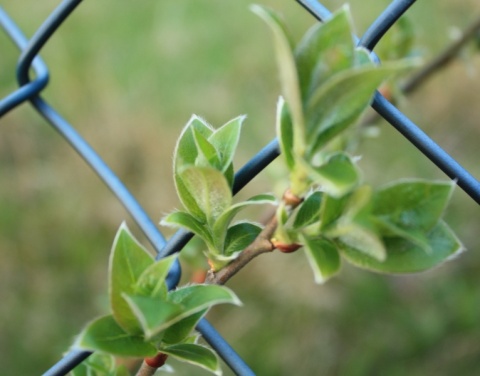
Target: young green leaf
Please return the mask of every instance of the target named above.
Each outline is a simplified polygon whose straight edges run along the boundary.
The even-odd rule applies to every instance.
[[[294,143],[294,135],[293,124],[291,116],[289,111],[288,106],[283,97],[279,97],[277,105],[276,122],[276,130],[278,137],[281,153],[285,160],[289,170],[293,170],[295,166],[295,158],[293,149]]]
[[[378,227],[380,231],[384,237],[399,237],[409,241],[420,248],[425,252],[429,253],[432,252],[428,239],[425,233],[419,229],[412,228],[408,229],[402,228],[388,221],[383,218],[377,218]]]
[[[367,255],[381,262],[385,260],[387,256],[387,252],[384,244],[381,238],[377,234],[376,232],[352,222],[348,223],[343,223],[339,224],[333,229],[327,232],[328,236],[338,239],[342,244],[345,244],[348,248]]]
[[[212,168],[206,167],[195,167],[191,166],[184,169],[180,174],[180,176],[187,189],[206,218],[208,224],[213,225],[219,216],[230,207],[232,199],[232,194],[227,181],[221,172]]]
[[[413,66],[412,62],[406,61],[386,63],[381,66],[362,66],[340,72],[318,87],[312,95],[306,106],[307,134],[308,139],[314,141],[309,144],[308,155],[312,156],[317,152],[329,141],[354,122],[364,111],[370,103],[377,87],[386,79]]]
[[[210,349],[197,344],[175,344],[177,345],[165,346],[160,349],[161,352],[179,360],[198,366],[211,372],[218,376],[222,374],[220,367],[219,361],[215,353]]]
[[[211,235],[206,228],[204,224],[199,221],[192,215],[188,213],[180,211],[176,211],[165,216],[159,224],[166,226],[181,227],[186,229],[192,232],[200,237],[206,243],[213,247],[213,239]]]
[[[292,50],[292,44],[290,40],[284,24],[280,18],[274,11],[258,5],[252,5],[251,10],[262,18],[266,22],[273,32],[277,58],[283,95],[288,103],[294,126],[294,144],[295,154],[299,155],[303,155],[305,147],[305,140],[304,129],[305,125],[301,95],[298,74],[295,61]]]
[[[227,229],[229,225],[237,213],[241,210],[248,206],[253,205],[262,205],[266,204],[275,205],[277,202],[276,198],[270,194],[260,194],[255,196],[254,196],[245,201],[240,202],[233,205],[226,209],[218,218],[213,227],[213,232],[216,238],[220,239],[224,239],[226,234]]]
[[[197,160],[198,153],[193,132],[193,130],[207,138],[213,133],[213,128],[202,119],[196,116],[193,116],[184,128],[177,142],[174,153],[174,164],[173,168],[174,172],[174,180],[177,193],[184,207],[193,215],[200,220],[205,220],[205,216],[186,187],[179,175],[182,170],[188,166],[193,166]]]
[[[132,335],[123,330],[117,323],[112,315],[107,315],[99,318],[88,324],[77,340],[75,346],[87,351],[102,351],[116,356],[127,357],[143,357],[156,355],[157,350],[153,344],[144,341],[143,337],[139,335]]]
[[[221,170],[222,164],[219,156],[215,148],[209,141],[209,140],[198,131],[194,129],[192,131],[193,133],[198,155],[197,156],[195,163],[197,166],[212,167],[216,169]]]
[[[171,267],[177,258],[177,255],[172,255],[157,261],[145,269],[136,282],[134,290],[136,295],[147,296],[158,298],[166,299],[167,288],[166,285],[165,280]]]
[[[323,283],[339,271],[341,263],[339,254],[335,244],[325,238],[316,238],[307,236],[303,234],[299,234],[300,240],[303,245],[308,260],[314,274],[315,282],[319,284]]]
[[[293,229],[299,229],[310,225],[320,220],[320,209],[321,209],[323,193],[318,191],[315,191],[308,196],[300,205],[297,209],[294,220],[293,225]]]
[[[263,229],[258,225],[250,222],[244,221],[231,226],[228,230],[226,235],[224,253],[227,256],[236,255],[237,253],[242,251],[250,245],[256,238],[260,233]]]
[[[363,253],[358,252],[348,247],[341,247],[341,254],[351,263],[359,267],[382,273],[411,273],[423,271],[432,268],[457,255],[463,250],[463,246],[455,235],[451,230],[444,222],[440,221],[427,235],[430,247],[433,252],[427,253],[421,248],[402,238],[395,237],[383,238],[388,251],[386,260],[382,262],[376,260]]]
[[[205,309],[187,317],[170,326],[166,329],[162,338],[162,342],[168,344],[175,344],[183,342],[187,340],[201,318],[209,311]]]
[[[175,303],[183,305],[184,309],[182,316],[178,319],[182,319],[210,307],[214,305],[226,303],[237,305],[241,305],[240,301],[233,291],[223,286],[213,285],[192,285],[190,286],[182,287],[169,293],[169,301]]]
[[[347,206],[350,196],[351,195],[347,195],[340,198],[336,198],[329,195],[325,194],[322,200],[320,230],[324,231],[334,224],[342,215],[346,206]]]
[[[242,124],[246,117],[244,116],[240,116],[230,121],[215,131],[208,139],[208,140],[215,148],[220,158],[220,169],[224,174],[228,167],[232,164],[235,152],[239,141]]]
[[[392,224],[406,230],[420,230],[424,232],[428,231],[436,224],[443,213],[452,193],[454,186],[454,182],[446,182],[419,180],[407,180],[389,185],[376,192],[373,199],[373,213],[384,221]]]
[[[141,327],[132,311],[122,295],[123,293],[132,294],[135,292],[135,286],[145,269],[154,263],[153,257],[140,245],[129,231],[124,222],[120,227],[116,235],[110,256],[109,265],[109,291],[110,305],[115,319],[123,330],[131,334],[139,334],[142,332]]]
[[[320,185],[322,191],[323,191],[334,197],[342,197],[358,185],[360,178],[360,171],[350,156],[344,153],[341,152],[331,155],[323,165],[317,167],[307,164],[310,177],[315,183]]]
[[[308,98],[317,87],[337,72],[350,68],[353,64],[355,47],[352,35],[352,24],[348,6],[344,6],[323,24],[317,23],[307,32],[300,42],[295,50],[295,56],[299,74],[301,91],[304,99]]]
[[[129,305],[138,320],[142,326],[143,332],[146,340],[149,340],[170,326],[179,321],[178,317],[183,314],[183,307],[179,304],[148,296],[136,296],[124,294],[124,298]]]

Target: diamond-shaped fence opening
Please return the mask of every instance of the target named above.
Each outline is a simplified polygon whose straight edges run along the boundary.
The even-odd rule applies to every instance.
[[[0,6],[0,24],[5,32],[21,52],[17,68],[18,89],[0,100],[0,118],[25,102],[30,102],[36,112],[50,124],[96,173],[123,205],[143,232],[157,253],[157,259],[178,252],[186,245],[193,235],[184,231],[177,232],[170,240],[166,240],[138,202],[119,179],[93,149],[61,115],[46,101],[42,98],[42,92],[48,84],[50,70],[38,55],[51,36],[56,33],[62,23],[80,4],[82,0],[64,0],[52,13],[29,41],[15,23]],[[406,116],[377,92],[372,103],[373,109],[393,126],[440,169],[449,177],[456,180],[459,187],[465,191],[475,202],[480,203],[480,183],[464,168]],[[416,1],[398,0],[392,2],[357,42],[371,51],[386,32],[409,8]],[[209,344],[216,350],[233,372],[240,375],[251,375],[255,374],[234,350],[204,318],[197,327]],[[273,140],[259,152],[237,172],[233,189],[235,194],[244,187],[279,155],[278,141]],[[89,356],[88,352],[73,351],[67,354],[44,375],[64,375]],[[324,6],[314,0],[296,0],[318,20],[327,19],[331,14]],[[169,275],[172,286],[179,278],[180,270],[178,269]],[[29,75],[30,70],[34,71],[33,80]]]

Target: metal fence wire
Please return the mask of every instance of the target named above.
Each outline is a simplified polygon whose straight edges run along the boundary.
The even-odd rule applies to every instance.
[[[120,180],[103,160],[69,123],[50,105],[40,95],[47,85],[49,78],[49,69],[38,55],[49,39],[83,0],[64,0],[45,21],[31,39],[27,39],[19,28],[0,6],[0,25],[21,52],[17,67],[18,89],[0,100],[0,118],[21,104],[28,101],[40,115],[57,131],[97,174],[124,206],[157,252],[157,260],[181,250],[194,235],[180,229],[168,242],[163,236],[141,206]],[[458,186],[462,189],[476,202],[480,204],[480,184],[473,176],[408,118],[377,91],[372,104],[374,109],[448,176],[457,181]],[[358,44],[372,50],[389,28],[414,4],[416,0],[394,0],[358,40]],[[214,328],[210,323],[203,319],[197,328],[204,338],[217,352],[234,373],[241,375],[255,375],[252,370]],[[277,140],[273,140],[261,150],[235,174],[234,193],[238,192],[280,154]],[[89,356],[90,352],[78,351],[71,351],[43,374],[47,376],[65,375]],[[315,0],[295,0],[321,22],[331,16],[328,9]],[[167,279],[171,288],[179,281],[181,271],[178,263]],[[35,74],[32,80],[29,74],[31,68]]]

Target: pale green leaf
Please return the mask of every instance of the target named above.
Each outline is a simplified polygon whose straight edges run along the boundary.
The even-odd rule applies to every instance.
[[[208,139],[210,143],[214,146],[221,160],[221,171],[226,172],[227,168],[232,164],[235,152],[239,141],[242,124],[246,117],[244,116],[240,116],[234,119],[233,119],[215,131]]]
[[[336,73],[349,68],[353,65],[355,47],[352,35],[352,29],[349,8],[346,6],[336,12],[324,23],[316,23],[304,36],[294,51],[300,79],[300,85],[303,99],[307,99],[319,85]]]
[[[115,363],[115,359],[112,355],[97,351],[90,355],[85,361],[80,364],[72,371],[71,375],[74,376],[131,376],[128,370],[125,366],[121,365],[117,367]]]
[[[117,323],[112,315],[108,315],[97,319],[87,325],[77,340],[75,345],[81,349],[91,351],[102,351],[116,356],[127,357],[140,357],[153,356],[157,354],[157,349],[150,342],[145,342],[142,336],[138,335],[132,335],[124,331]]]
[[[339,223],[334,229],[327,231],[328,237],[337,238],[340,242],[344,244],[349,248],[365,254],[379,261],[385,261],[387,253],[383,242],[376,232],[352,222],[348,223]]]
[[[342,215],[347,204],[349,200],[349,195],[340,198],[336,198],[329,195],[325,194],[322,199],[321,216],[321,223],[320,230],[325,231],[329,227],[333,225]]]
[[[256,238],[260,233],[262,229],[259,225],[251,222],[243,221],[232,226],[228,229],[225,241],[225,246],[223,254],[230,256],[242,251],[250,245]]]
[[[348,193],[357,186],[360,180],[360,172],[358,168],[351,158],[347,154],[339,152],[331,155],[325,163],[318,167],[310,165],[307,166],[309,173],[309,175],[313,182],[320,185],[322,191],[323,191],[334,197],[341,197]]]
[[[273,32],[276,51],[277,62],[279,68],[282,93],[289,107],[294,125],[294,149],[296,155],[303,155],[305,147],[305,123],[297,69],[292,49],[292,45],[283,22],[275,12],[259,5],[252,5],[250,8],[266,22]]]
[[[209,141],[209,140],[198,131],[193,128],[193,133],[195,142],[197,149],[197,157],[195,161],[196,166],[208,167],[212,167],[216,169],[221,170],[221,163],[220,158],[215,148]]]
[[[248,206],[255,205],[275,205],[277,201],[274,195],[268,194],[260,194],[252,197],[244,201],[232,205],[223,212],[218,218],[213,227],[213,232],[218,239],[224,239],[229,225],[237,213],[243,209]]]
[[[387,257],[385,261],[380,262],[371,257],[347,247],[342,248],[342,254],[348,261],[357,266],[377,272],[388,273],[411,273],[418,272],[430,269],[457,255],[463,250],[463,246],[455,235],[451,230],[444,222],[440,221],[427,235],[430,247],[432,250],[429,254],[421,248],[402,238],[394,237],[384,238],[385,245],[387,249]]]
[[[289,170],[293,170],[295,166],[295,160],[293,148],[294,144],[294,133],[292,119],[288,107],[288,105],[282,97],[280,97],[277,104],[276,125],[277,139],[278,137],[281,153],[286,162],[287,166]]]
[[[158,261],[146,268],[137,281],[134,290],[136,295],[140,295],[161,298],[166,298],[166,293],[167,289],[165,280],[171,267],[177,258],[177,255],[172,255]]]
[[[170,302],[183,305],[184,309],[181,319],[187,317],[214,305],[227,303],[237,305],[241,305],[240,301],[233,291],[224,286],[212,285],[192,285],[190,286],[182,287],[170,292],[169,295],[169,300]]]
[[[192,215],[188,213],[180,211],[175,212],[171,213],[164,217],[160,223],[165,226],[176,227],[181,227],[190,231],[199,236],[205,243],[213,245],[213,240],[204,223],[202,223],[198,220]]]
[[[308,196],[299,206],[296,211],[295,218],[293,224],[293,228],[297,229],[308,226],[320,220],[320,209],[321,209],[323,193],[318,191],[315,191]]]
[[[174,153],[174,180],[177,193],[184,207],[197,218],[201,220],[205,220],[205,216],[186,187],[179,175],[179,172],[188,166],[193,166],[197,159],[198,154],[193,133],[193,129],[207,138],[213,133],[213,128],[202,119],[196,116],[193,116],[184,128],[177,142]]]
[[[202,210],[197,203],[195,198],[189,190],[182,179],[179,174],[175,174],[174,177],[175,185],[177,194],[185,209],[193,216],[199,221],[204,222],[206,221],[206,215]]]
[[[404,229],[420,230],[424,232],[430,230],[437,222],[442,215],[451,196],[454,186],[454,182],[446,182],[419,180],[407,180],[388,185],[375,193],[373,201],[373,213],[384,220]]]
[[[195,115],[193,115],[183,130],[177,142],[174,153],[174,173],[176,174],[181,170],[187,166],[194,165],[198,155],[195,140],[193,133],[194,130],[200,134],[207,138],[213,133],[213,129],[206,121]]]
[[[425,233],[420,229],[416,228],[412,228],[406,229],[398,226],[382,218],[377,218],[377,222],[379,226],[380,231],[384,237],[398,237],[403,238],[411,242],[422,249],[428,253],[432,252],[428,239]]]
[[[182,315],[184,308],[182,305],[174,303],[157,298],[146,296],[140,296],[126,295],[125,293],[124,298],[136,316],[141,325],[146,339],[149,340],[170,326],[179,321],[178,317]]]
[[[308,155],[312,156],[317,152],[330,140],[356,121],[369,105],[378,86],[386,79],[413,66],[411,61],[398,62],[386,63],[380,66],[363,66],[342,71],[334,76],[318,87],[309,100],[306,107],[306,116],[308,120],[307,129],[307,135],[309,142]]]
[[[299,237],[305,251],[308,260],[314,274],[315,282],[319,284],[323,283],[338,272],[341,264],[340,257],[335,244],[325,238],[311,237],[300,234]]]
[[[207,309],[205,309],[187,317],[183,319],[168,327],[165,331],[163,336],[162,341],[167,344],[175,344],[187,341],[197,324],[203,316],[207,313]]]
[[[204,167],[186,167],[180,174],[185,186],[206,218],[208,224],[213,225],[217,218],[230,207],[232,199],[232,194],[227,181],[221,172],[212,168]]]
[[[184,362],[198,366],[211,372],[216,375],[220,375],[222,374],[219,361],[215,353],[210,349],[197,344],[175,344],[177,345],[165,346],[160,349],[162,353],[168,354],[170,356]]]
[[[144,270],[154,263],[153,257],[140,245],[129,231],[124,222],[120,227],[117,233],[113,244],[109,262],[109,291],[110,305],[115,319],[122,328],[127,332],[133,334],[138,334],[142,332],[140,325],[130,308],[122,296],[123,293],[132,294],[135,292],[135,287],[137,282]]]

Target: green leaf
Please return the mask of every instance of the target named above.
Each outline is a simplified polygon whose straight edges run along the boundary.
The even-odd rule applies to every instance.
[[[430,269],[457,255],[463,250],[463,246],[455,235],[451,230],[444,222],[441,221],[426,235],[432,252],[427,253],[421,248],[414,245],[406,239],[395,237],[384,238],[386,249],[387,247],[387,257],[385,261],[380,262],[364,254],[347,247],[341,249],[342,255],[351,263],[362,268],[384,273],[411,273],[418,272]]]
[[[295,166],[295,160],[293,148],[294,144],[294,132],[292,120],[287,104],[283,98],[284,97],[280,97],[278,101],[277,107],[276,122],[276,130],[279,142],[281,153],[285,160],[289,170],[293,170]]]
[[[214,132],[208,139],[210,143],[214,146],[220,157],[221,163],[221,171],[225,173],[233,161],[234,155],[239,141],[242,124],[246,117],[247,116],[240,116],[230,121]]]
[[[300,240],[304,247],[305,252],[310,265],[314,273],[315,282],[319,284],[323,283],[339,271],[341,263],[339,254],[334,243],[324,238],[314,238],[300,234]]]
[[[115,359],[112,355],[100,352],[95,352],[89,356],[85,362],[88,366],[88,367],[93,369],[99,372],[103,372],[103,374],[107,374],[115,371]]]
[[[318,191],[315,191],[308,196],[299,206],[297,209],[295,217],[293,224],[293,228],[297,229],[308,226],[320,220],[320,209],[321,209],[323,193]]]
[[[200,237],[205,243],[213,245],[213,240],[205,225],[199,221],[192,215],[188,213],[179,211],[168,214],[166,217],[164,217],[160,223],[165,226],[181,227],[186,229],[192,232]]]
[[[428,239],[424,232],[419,229],[405,229],[398,226],[382,218],[377,218],[379,228],[383,236],[390,237],[398,237],[403,238],[411,242],[422,249],[428,253],[432,252]]]
[[[85,361],[80,364],[72,371],[71,375],[74,376],[130,376],[130,374],[126,367],[122,365],[117,367],[116,367],[115,363],[115,359],[112,355],[100,352],[95,352],[88,357]]]
[[[184,305],[184,310],[182,319],[217,304],[229,303],[236,305],[241,305],[240,301],[233,291],[224,286],[212,285],[202,285],[193,285],[179,288],[173,291],[169,292],[169,301]]]
[[[177,255],[172,255],[155,262],[144,270],[137,281],[134,290],[136,295],[140,295],[161,298],[166,298],[167,287],[166,286],[165,280],[171,267],[177,258]]]
[[[94,351],[102,351],[116,356],[127,357],[140,357],[153,356],[157,354],[157,349],[150,343],[144,341],[143,337],[136,335],[132,335],[124,331],[117,323],[112,315],[108,315],[97,319],[90,323],[80,335],[75,345],[83,350]]]
[[[162,341],[167,344],[176,344],[185,341],[190,335],[202,317],[207,313],[207,309],[205,309],[187,317],[168,327],[165,331]]]
[[[235,204],[231,206],[222,213],[218,218],[216,222],[213,227],[213,232],[216,238],[220,239],[224,239],[229,225],[237,213],[241,210],[248,206],[253,205],[261,205],[268,204],[273,205],[277,203],[276,199],[273,195],[269,194],[260,194],[252,197],[245,201],[240,202]],[[223,244],[222,247],[223,250]]]
[[[384,80],[395,74],[412,67],[412,62],[408,61],[386,63],[380,66],[362,66],[340,72],[318,87],[309,100],[306,106],[307,130],[307,137],[310,142],[307,154],[311,157],[323,147],[330,140],[355,122],[369,105],[376,89]]]
[[[184,308],[179,304],[177,304],[157,298],[146,296],[140,296],[126,295],[125,293],[124,298],[136,316],[141,325],[146,339],[149,340],[170,326],[179,321],[178,317],[182,315]]]
[[[222,373],[220,367],[219,361],[215,353],[210,349],[197,344],[177,344],[175,345],[162,347],[160,351],[168,355],[181,361],[195,365],[212,372],[216,375],[221,375]]]
[[[210,143],[206,137],[202,135],[199,131],[193,129],[193,133],[198,155],[196,159],[195,164],[197,166],[211,167],[216,169],[221,170],[221,163],[220,158],[214,146]]]
[[[442,215],[451,196],[454,186],[454,182],[446,182],[419,180],[405,180],[387,186],[380,190],[374,195],[373,202],[373,213],[384,221],[392,224],[406,230],[420,230],[425,232],[431,229],[437,222]]]
[[[153,257],[140,245],[129,231],[125,223],[120,226],[115,238],[110,256],[109,265],[109,295],[111,308],[116,321],[127,332],[131,334],[138,334],[142,332],[140,325],[130,308],[122,296],[123,293],[134,294],[136,284],[142,274],[148,267],[154,263]]]
[[[180,174],[185,186],[206,218],[208,224],[212,225],[220,215],[230,207],[232,199],[232,194],[227,181],[221,172],[212,168],[204,167],[186,167]]]
[[[308,165],[309,176],[314,182],[320,185],[322,191],[323,191],[334,197],[342,197],[358,185],[360,178],[360,172],[358,168],[351,158],[345,153],[340,152],[332,155],[329,158],[325,163],[318,167],[310,165]]]
[[[344,196],[340,198],[336,198],[329,195],[325,194],[322,200],[321,217],[321,221],[320,230],[324,231],[334,224],[342,215],[350,197],[349,195]]]
[[[350,223],[342,223],[336,226],[335,229],[327,232],[328,236],[338,238],[340,242],[350,248],[374,258],[379,261],[385,261],[387,253],[383,242],[376,232],[352,222]]]
[[[344,6],[342,9],[332,15],[324,24],[316,23],[305,35],[300,42],[295,50],[295,56],[300,78],[300,85],[303,99],[307,99],[318,86],[337,72],[347,69],[353,65],[355,47],[352,35],[352,24],[348,6]]]
[[[179,175],[180,171],[181,171],[188,166],[193,166],[197,159],[198,154],[193,131],[193,129],[207,138],[213,133],[213,128],[202,119],[194,115],[184,128],[177,142],[174,153],[174,179],[177,193],[184,207],[197,218],[201,220],[205,220],[205,216],[186,187]]]
[[[271,29],[273,33],[282,90],[283,95],[289,106],[294,126],[294,147],[296,155],[303,155],[305,147],[305,123],[297,69],[292,49],[292,44],[290,40],[284,24],[278,15],[273,11],[267,8],[257,5],[252,5],[251,10],[263,19]]]
[[[250,223],[252,222],[243,221],[232,226],[228,229],[226,237],[225,242],[224,254],[228,256],[233,255],[244,250],[246,248],[255,240],[262,230],[262,228],[258,224]]]

